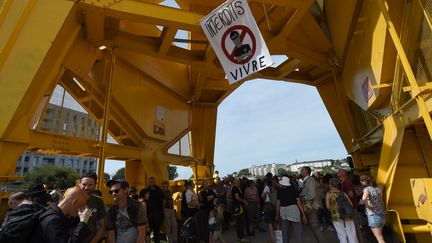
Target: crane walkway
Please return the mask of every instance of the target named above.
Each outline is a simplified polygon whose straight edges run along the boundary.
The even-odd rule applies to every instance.
[[[251,243],[264,243],[268,242],[269,238],[268,233],[266,232],[259,232],[257,230],[254,236],[247,236],[246,239],[250,240]],[[231,227],[229,230],[224,232],[223,236],[227,243],[233,243],[238,242],[235,230],[235,227]],[[306,243],[315,243],[316,241],[309,227],[305,226],[303,226],[303,242]],[[326,241],[326,243],[338,243],[339,241],[337,237],[336,232],[327,230],[323,231],[324,238]],[[295,242],[293,237],[291,237],[289,242]]]

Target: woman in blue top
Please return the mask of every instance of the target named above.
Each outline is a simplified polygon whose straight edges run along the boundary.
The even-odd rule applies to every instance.
[[[377,185],[371,178],[369,175],[362,175],[360,178],[360,183],[364,186],[362,199],[366,208],[366,213],[368,220],[369,226],[374,234],[375,238],[377,239],[378,243],[385,243],[382,232],[383,227],[385,223],[385,215],[386,211],[384,203],[382,198],[383,188],[381,185]]]

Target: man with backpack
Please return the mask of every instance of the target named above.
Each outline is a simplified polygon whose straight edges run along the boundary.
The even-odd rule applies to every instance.
[[[128,193],[129,185],[127,181],[118,179],[120,180],[111,180],[107,182],[107,185],[110,189],[109,193],[110,193],[114,201],[115,205],[110,208],[107,213],[107,220],[108,242],[111,243],[119,242],[126,243],[143,243],[146,235],[146,226],[147,224],[146,211],[143,204],[135,200],[130,198]]]
[[[314,178],[310,176],[311,174],[311,168],[305,165],[301,170],[301,175],[303,179],[303,182],[300,195],[303,201],[308,223],[311,229],[314,236],[319,243],[324,243],[324,238],[319,228],[318,211],[320,207],[321,203],[321,199],[318,193],[318,182]]]
[[[41,205],[27,200],[27,195],[23,192],[17,192],[10,195],[8,201],[9,206],[11,209],[6,215],[4,219],[3,223],[0,229],[0,242],[16,243],[21,242],[27,242],[30,238],[33,231],[33,227],[37,222],[40,215],[45,212],[45,208]]]
[[[91,214],[91,210],[87,208],[83,210],[82,209],[86,204],[88,197],[87,193],[79,187],[68,188],[65,194],[64,198],[60,201],[58,205],[52,203],[45,212],[39,217],[39,221],[34,229],[30,242],[33,243],[61,243],[65,242],[70,243],[81,243],[92,233],[86,224]],[[68,216],[74,217],[79,216],[80,221],[78,225],[71,234],[68,233],[69,221]]]

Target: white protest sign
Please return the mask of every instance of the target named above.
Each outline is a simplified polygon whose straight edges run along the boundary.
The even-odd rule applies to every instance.
[[[220,6],[200,21],[203,30],[221,63],[225,72],[229,82],[233,83],[261,70],[273,64],[272,63],[271,57],[266,45],[257,25],[246,0],[229,0]]]

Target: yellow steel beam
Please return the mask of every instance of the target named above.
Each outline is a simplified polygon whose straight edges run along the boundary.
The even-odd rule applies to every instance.
[[[98,157],[99,149],[98,141],[69,136],[54,134],[30,131],[30,140],[28,144],[23,144],[24,147],[28,147],[29,150],[36,152],[40,152],[56,154],[79,155],[84,153],[89,157]],[[164,152],[148,150],[143,148],[134,147],[112,144],[108,143],[106,146],[106,159],[125,160],[133,159],[138,160],[142,158],[156,158],[159,160],[169,164],[185,166],[190,166],[193,159],[192,157],[169,154]],[[12,143],[17,143],[19,142],[5,140],[5,142]]]
[[[327,70],[329,71],[333,69],[330,64],[328,56],[325,53],[321,53],[304,46],[302,44],[298,43],[291,39],[287,39],[285,43],[286,43],[286,47],[285,47],[287,55],[290,57],[294,57],[306,62],[313,64],[317,66],[322,69]]]
[[[303,2],[302,0],[302,5],[296,8],[295,12],[288,21],[283,27],[279,34],[280,35],[285,38],[289,37],[290,34],[297,25],[301,20],[306,13],[308,12],[314,1],[315,0],[304,0]]]
[[[0,159],[1,163],[0,170],[0,176],[4,178],[0,178],[0,182],[8,181],[9,180],[13,180],[16,174],[15,170],[16,166],[16,162],[21,154],[22,154],[27,145],[26,143],[22,143],[21,141],[6,141],[2,140],[4,141],[0,141]]]
[[[192,51],[184,50],[187,54],[183,54],[172,50],[176,49],[173,45],[165,54],[159,53],[160,44],[158,40],[151,39],[144,37],[142,37],[127,33],[123,32],[118,32],[120,33],[111,39],[118,49],[119,54],[125,51],[130,51],[168,60],[189,65],[195,62],[203,62],[202,57],[205,53],[198,51]]]
[[[93,7],[87,7],[86,11],[81,11],[80,16],[83,27],[83,34],[88,41],[97,47],[98,47],[104,44],[105,36],[105,29],[109,22],[106,23],[103,8]]]
[[[253,3],[262,4],[274,5],[283,7],[296,8],[303,6],[304,2],[304,0],[292,0],[288,1],[284,0],[264,0],[266,1],[258,0],[252,0],[249,2]],[[198,5],[215,8],[224,2],[223,0],[212,1],[192,0],[177,0],[177,2]]]
[[[7,28],[3,26],[0,29],[0,42],[3,47],[0,54],[2,61],[0,72],[1,81],[0,84],[0,97],[7,102],[0,102],[0,137],[3,137],[7,128],[11,123],[14,118],[21,119],[25,113],[31,116],[38,105],[34,98],[39,101],[47,91],[40,88],[51,86],[47,84],[57,75],[57,61],[61,59],[68,50],[68,46],[71,41],[67,40],[62,45],[62,50],[56,49],[58,47],[52,40],[61,39],[65,36],[59,33],[73,6],[73,2],[65,1],[56,1],[53,3],[48,0],[35,1],[28,2],[28,10],[24,10],[7,14],[3,24],[8,23],[8,27],[17,24],[13,36],[11,36],[12,32],[6,32]],[[50,68],[48,71],[42,63],[49,58]],[[68,34],[70,39],[74,39],[75,30],[72,28]],[[12,21],[17,16],[23,16],[20,20]],[[31,95],[26,95],[31,87],[33,87]],[[21,3],[23,1],[14,1],[12,5]],[[25,20],[33,25],[21,23]],[[45,76],[40,80],[39,75]],[[11,44],[4,45],[7,41]],[[71,27],[67,24],[65,28]],[[24,112],[29,109],[31,112]],[[53,56],[51,52],[56,52]],[[30,103],[25,103],[28,99]],[[14,9],[13,5],[10,9]]]
[[[284,62],[277,67],[276,71],[278,78],[283,78],[285,77],[296,70],[299,66],[301,62],[299,59],[295,58],[290,58]]]
[[[399,159],[400,152],[405,130],[405,127],[399,116],[396,116],[390,116],[385,119],[383,123],[384,130],[383,143],[380,159],[377,178],[377,183],[384,184],[386,188],[386,192],[385,199],[386,205],[390,201],[393,183],[394,178]]]
[[[430,111],[427,107],[425,100],[421,94],[421,92],[413,71],[410,64],[409,60],[405,52],[396,30],[391,19],[386,7],[386,3],[385,0],[377,0],[377,3],[380,8],[383,15],[386,21],[389,32],[394,44],[408,80],[412,90],[412,96],[415,97],[421,116],[422,116],[428,131],[430,137],[432,140],[432,120],[430,115]]]
[[[0,70],[1,70],[6,60],[6,59],[9,55],[19,35],[23,29],[26,22],[33,8],[36,3],[36,0],[30,0],[25,3],[25,4],[24,8],[20,14],[19,12],[19,18],[15,24],[13,31],[10,33],[9,37],[6,42],[2,45],[2,48],[0,54]],[[9,3],[6,3],[6,8],[11,9],[9,8],[8,7]]]
[[[432,83],[430,82],[428,82],[423,85],[419,86],[419,89],[421,93],[428,93],[432,91]],[[406,92],[411,92],[412,90],[411,86],[405,86],[407,87],[403,87],[403,91]]]
[[[3,1],[1,6],[0,7],[0,26],[2,26],[2,25],[7,14],[8,14],[13,2],[13,0],[6,0],[4,1]]]
[[[422,228],[424,232],[432,232],[432,228],[430,223],[432,222],[432,216],[431,212],[432,208],[432,200],[429,195],[432,190],[432,178],[416,178],[410,180],[411,190],[412,190],[413,202],[415,206],[417,214],[420,218],[429,222],[428,227],[419,227],[416,231],[420,232]],[[411,230],[407,232],[412,232]]]
[[[105,16],[120,19],[129,20],[163,26],[186,30],[197,31],[202,31],[199,22],[204,16],[191,12],[179,9],[139,1],[123,0],[109,6],[102,6],[105,5],[104,1],[98,1],[86,0],[80,4],[91,6],[94,5],[94,6],[105,7]]]
[[[212,107],[205,106],[205,107],[198,106],[196,105],[191,113],[193,118],[191,127],[192,141],[193,150],[192,156],[203,163],[199,165],[213,165],[214,153],[214,148],[216,128],[216,120],[217,108],[216,106]],[[200,177],[209,177],[213,175],[208,174],[204,176],[200,173]]]
[[[220,80],[207,79],[204,84],[202,88],[204,90],[210,90],[227,91],[229,88],[229,84],[227,80],[226,79]]]
[[[123,61],[128,63],[132,66],[133,66],[142,73],[143,77],[143,81],[144,80],[157,86],[168,92],[171,95],[181,102],[185,103],[188,101],[189,97],[187,97],[183,94],[181,94],[166,85],[165,85],[158,80],[152,77],[146,73],[142,72],[133,62],[133,61],[127,58],[127,54],[126,56],[123,51],[119,56],[120,56],[122,60]]]
[[[352,118],[350,115],[347,103],[347,99],[344,93],[343,82],[334,75],[329,75],[323,80],[315,84],[320,96],[323,101],[336,128],[348,153],[352,152],[353,148],[352,139],[356,137],[355,131],[353,127],[353,123]]]
[[[116,62],[116,49],[112,47],[111,54],[110,67],[107,78],[105,82],[105,88],[106,86],[105,94],[105,98],[103,118],[102,129],[102,135],[101,139],[100,144],[98,167],[98,178],[104,178],[105,160],[105,152],[107,141],[108,129],[110,113],[111,102],[111,98],[112,94],[111,94],[113,78],[114,74],[114,70]],[[103,180],[99,180],[98,185],[99,190],[105,186]]]
[[[162,54],[166,54],[168,51],[170,47],[177,32],[177,29],[176,29],[172,27],[164,27],[164,28],[161,35],[162,42],[160,45],[159,50],[158,52]]]

